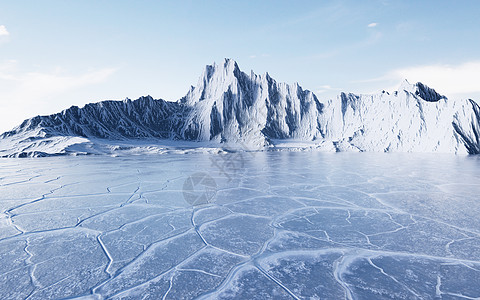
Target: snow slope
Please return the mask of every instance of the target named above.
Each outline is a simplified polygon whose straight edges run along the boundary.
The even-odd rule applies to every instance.
[[[450,100],[421,83],[411,84],[406,81],[392,94],[386,92],[370,95],[360,95],[341,93],[336,99],[323,101],[310,91],[304,90],[297,84],[278,83],[268,75],[247,74],[241,71],[235,61],[227,58],[222,65],[213,64],[206,67],[196,86],[191,88],[185,97],[176,102],[156,100],[149,96],[134,100],[110,101],[88,104],[81,108],[74,106],[59,113],[47,116],[39,116],[26,120],[18,127],[0,136],[0,156],[40,156],[70,154],[114,154],[123,149],[140,153],[175,148],[176,144],[180,149],[233,147],[246,150],[283,149],[338,151],[427,152],[441,152],[463,154],[480,154],[480,108],[474,100]],[[188,145],[170,141],[191,141]]]

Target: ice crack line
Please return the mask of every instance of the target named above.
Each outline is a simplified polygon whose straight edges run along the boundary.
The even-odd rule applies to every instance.
[[[299,300],[301,299],[297,296],[289,289],[284,285],[277,279],[272,275],[271,275],[262,268],[259,264],[255,264],[255,266],[260,272],[270,280],[286,291],[290,296],[297,300]]]
[[[120,207],[124,207],[126,205],[130,204],[132,201],[131,200],[140,189],[140,186],[138,186],[135,190],[130,196],[124,203],[120,205]]]
[[[343,280],[342,276],[346,271],[347,273],[348,266],[357,258],[355,257],[350,257],[347,261],[347,258],[343,252],[343,255],[335,261],[333,265],[334,269],[333,273],[334,275],[335,280],[341,285],[344,290],[346,299],[352,300],[353,298],[353,293],[348,284]]]
[[[14,182],[9,183],[0,185],[1,186],[7,186],[17,184],[29,182],[33,180],[33,179],[41,176],[43,175],[36,175],[32,177],[26,180],[25,180]]]
[[[184,268],[177,268],[178,272],[179,271],[196,272],[204,274],[210,276],[214,277],[223,278],[223,277],[217,274],[215,274],[202,270],[198,269]]]
[[[144,251],[140,253],[132,259],[132,260],[122,267],[115,272],[115,276],[111,277],[104,281],[91,288],[91,294],[97,294],[97,290],[115,278],[122,273],[130,266],[134,265],[137,261],[142,259],[150,250],[151,249],[155,248],[158,244],[166,242],[178,237],[180,237],[187,234],[191,229],[189,229],[186,231],[178,234],[174,236],[168,237],[164,239],[156,241],[149,245]],[[205,246],[201,248],[203,249]]]
[[[165,300],[168,295],[170,292],[173,286],[173,278],[175,273],[173,272],[170,277],[169,280],[169,286],[167,290],[164,295],[163,294],[162,300]]]
[[[59,180],[62,176],[57,176],[56,178],[49,180],[48,180],[43,183],[48,183]]]
[[[443,293],[441,291],[441,279],[440,275],[437,275],[437,279],[436,288],[435,286],[436,295],[437,297],[441,297]]]
[[[113,275],[110,270],[109,270],[113,262],[113,258],[109,252],[107,248],[101,239],[101,234],[96,238],[102,250],[108,259],[109,261],[107,265],[104,270],[104,272],[108,274],[110,278],[113,276]]]
[[[350,224],[351,224],[350,217],[351,219],[351,214],[350,210],[347,210],[348,215],[346,219],[345,220]]]
[[[373,263],[373,262],[370,257],[367,260],[371,266],[378,270],[384,275],[388,277],[398,284],[403,287],[416,297],[419,299],[422,298],[416,292],[403,283],[399,281],[394,277],[384,271],[384,269],[380,267]]]
[[[453,243],[462,241],[467,240],[473,239],[473,237],[468,237],[464,238],[458,239],[453,239],[450,241],[445,245],[445,249],[446,253],[450,255],[451,256],[453,256],[453,252],[452,254],[450,247]]]
[[[207,247],[203,246],[177,263],[177,265],[173,266],[172,267],[157,275],[152,278],[145,281],[141,283],[127,288],[123,290],[118,292],[110,297],[110,298],[117,297],[121,297],[121,295],[128,292],[140,287],[144,287],[151,283],[152,282],[154,282],[159,279],[163,276],[177,269],[178,266],[188,261],[193,257],[199,253],[201,251]]]
[[[38,288],[41,288],[42,286],[38,281],[38,280],[35,275],[36,268],[36,264],[32,263],[32,259],[34,255],[29,251],[30,243],[28,238],[26,239],[25,240],[25,244],[24,251],[28,256],[26,260],[25,261],[26,264],[30,266],[29,269],[29,275],[31,282],[34,287],[34,289],[30,295],[27,298]]]
[[[32,201],[20,204],[11,208],[6,211],[10,214],[11,214],[11,212],[19,208],[36,203],[43,200],[47,199],[47,195],[51,195],[52,194],[56,191],[61,189],[69,185],[73,185],[71,184],[64,184],[66,185],[61,185],[60,187],[50,190],[49,192],[44,194],[39,198],[35,199]],[[14,215],[15,214],[11,215],[14,216]]]
[[[196,233],[201,239],[202,241],[205,245],[209,245],[209,244],[205,239],[201,233],[200,234],[199,226],[195,224],[194,218],[195,214],[195,210],[193,210],[191,216],[190,220],[193,227]]]

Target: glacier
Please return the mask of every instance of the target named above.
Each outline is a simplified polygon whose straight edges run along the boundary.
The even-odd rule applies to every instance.
[[[90,154],[106,154],[113,155],[147,153],[221,152],[227,150],[267,151],[272,150],[297,150],[383,152],[434,152],[464,154],[480,154],[480,109],[477,103],[470,99],[456,100],[449,99],[422,83],[411,84],[405,80],[396,91],[368,95],[364,94],[341,93],[336,99],[322,100],[309,90],[305,90],[297,84],[278,83],[267,73],[260,75],[243,73],[234,59],[226,59],[222,64],[207,65],[196,86],[191,88],[184,97],[175,102],[145,96],[136,100],[106,101],[88,104],[81,108],[74,106],[56,114],[30,118],[12,130],[0,135],[0,157],[19,157]]]

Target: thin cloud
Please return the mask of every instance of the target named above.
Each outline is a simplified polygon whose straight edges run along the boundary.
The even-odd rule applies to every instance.
[[[5,26],[6,25],[0,25],[0,36],[9,36],[10,33],[8,31]]]
[[[44,114],[56,112],[58,108],[65,105],[59,96],[63,95],[67,96],[76,90],[105,82],[112,75],[118,70],[115,68],[106,68],[93,70],[77,75],[70,75],[58,68],[50,72],[22,72],[18,70],[16,61],[11,60],[0,63],[0,86],[5,87],[0,90],[0,125],[0,132],[10,129],[26,118],[39,114]]]
[[[357,50],[377,44],[383,37],[383,34],[380,32],[374,32],[372,31],[370,35],[365,39],[355,43],[346,45],[345,46],[337,47],[333,49],[308,56],[304,57],[310,59],[316,59],[314,60],[321,59],[319,60],[327,59],[341,55],[345,55],[345,53],[349,52],[353,52]]]
[[[265,54],[265,53],[260,55],[256,55],[254,54],[249,56],[250,59],[254,59],[260,57],[267,58],[265,57],[270,57],[270,56],[269,54]]]
[[[315,93],[320,94],[328,92],[333,92],[342,90],[340,88],[336,88],[332,87],[329,85],[320,85],[322,86],[318,86],[318,87],[315,91]]]
[[[367,27],[372,28],[377,26],[379,24],[374,22],[369,24],[368,23]]]
[[[362,80],[351,81],[350,84],[360,84],[371,87],[375,86],[392,91],[397,89],[399,83],[406,79],[411,83],[421,82],[435,89],[439,92],[448,96],[474,97],[480,95],[480,86],[478,78],[480,78],[480,60],[476,61],[471,61],[456,65],[450,65],[442,64],[413,66],[391,70],[380,77]]]
[[[397,78],[399,80],[407,79],[411,82],[421,82],[437,89],[441,89],[442,92],[446,94],[457,94],[476,93],[480,92],[480,86],[478,78],[480,78],[480,61],[471,61],[456,66],[448,65],[427,65],[410,67],[394,70],[389,73],[389,77]]]

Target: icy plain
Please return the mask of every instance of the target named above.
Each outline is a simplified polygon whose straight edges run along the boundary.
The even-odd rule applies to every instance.
[[[401,154],[290,152],[236,153],[220,154],[172,154],[122,157],[52,157],[37,159],[1,159],[0,165],[0,299],[50,299],[67,298],[98,299],[320,299],[479,299],[480,293],[480,157],[431,154]]]

